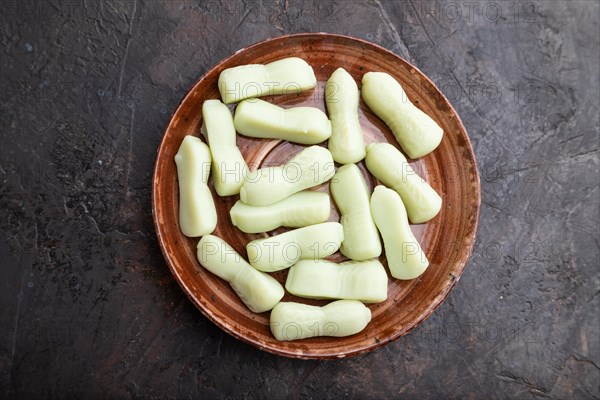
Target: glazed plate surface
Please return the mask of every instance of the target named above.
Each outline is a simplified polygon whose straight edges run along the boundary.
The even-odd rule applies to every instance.
[[[480,205],[480,183],[475,158],[467,133],[458,116],[446,98],[422,72],[393,53],[379,46],[349,37],[321,33],[284,36],[258,43],[239,51],[216,65],[199,80],[186,96],[172,117],[159,149],[153,178],[153,214],[157,235],[165,258],[175,278],[191,301],[211,320],[228,333],[263,350],[290,357],[305,358],[339,358],[368,352],[405,334],[430,315],[444,300],[461,275],[470,256],[475,239]],[[301,57],[313,67],[318,83],[313,90],[296,94],[268,96],[263,99],[285,107],[305,105],[314,106],[325,111],[324,90],[326,81],[338,67],[342,67],[352,75],[359,86],[364,73],[371,71],[386,71],[400,82],[412,102],[432,117],[444,129],[444,137],[439,147],[427,156],[411,161],[411,165],[443,198],[442,210],[434,219],[424,224],[411,227],[431,263],[423,276],[411,281],[400,281],[390,277],[388,287],[388,299],[382,303],[369,305],[373,318],[365,330],[353,336],[341,338],[320,337],[288,342],[276,341],[269,329],[269,313],[255,314],[248,310],[227,283],[201,267],[196,257],[196,246],[199,238],[187,238],[180,231],[178,220],[178,184],[174,157],[185,135],[200,136],[202,102],[208,99],[220,99],[217,83],[220,72],[227,68],[250,63],[267,63],[290,56]],[[237,143],[250,169],[282,164],[306,146],[276,140],[247,138],[238,134]],[[213,234],[222,238],[245,258],[248,241],[287,231],[282,228],[266,234],[245,234],[231,224],[229,210],[240,196],[218,197],[210,181],[219,221]],[[386,141],[400,148],[387,126],[372,113],[361,100],[359,115],[366,143]],[[327,301],[300,299],[287,293],[282,301],[295,301],[323,306]],[[371,190],[378,184],[361,161],[359,165]],[[285,269],[271,274],[284,285],[287,274]],[[330,221],[339,221],[339,215],[333,200]],[[337,253],[327,259],[338,261],[346,260]],[[328,184],[313,189],[328,192]],[[384,255],[380,260],[388,268]]]

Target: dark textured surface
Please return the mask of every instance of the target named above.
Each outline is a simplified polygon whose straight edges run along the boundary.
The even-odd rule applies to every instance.
[[[286,2],[107,1],[25,2],[1,1],[1,57],[0,378],[0,397],[201,397],[380,398],[385,396],[495,398],[600,398],[599,300],[598,64],[599,5],[596,1],[470,2]],[[266,354],[233,339],[210,323],[189,302],[170,275],[155,239],[151,215],[150,188],[155,152],[171,113],[189,88],[211,65],[238,49],[264,38],[302,31],[329,31],[371,40],[408,59],[429,76],[452,101],[472,138],[482,174],[483,205],[475,253],[457,287],[435,314],[407,336],[370,354],[337,362],[297,361]]]

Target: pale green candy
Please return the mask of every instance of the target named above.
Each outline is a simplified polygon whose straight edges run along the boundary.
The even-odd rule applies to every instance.
[[[326,86],[325,97],[327,109],[331,122],[331,126],[332,132],[328,142],[328,147],[335,161],[342,164],[355,163],[361,161],[365,156],[365,145],[362,131],[358,116],[359,93],[356,83],[350,74],[342,68],[338,68],[331,76],[327,82]]]
[[[339,264],[324,260],[301,260],[291,267],[288,273],[285,287],[291,293],[300,297],[319,299],[349,299],[362,301],[368,303],[376,303],[385,301],[387,297],[388,278],[384,266],[376,259],[365,261],[347,261]]]
[[[401,85],[389,74],[381,72],[368,72],[363,76],[361,93],[363,99],[369,108],[388,125],[403,150],[413,159],[423,156],[431,152],[440,144],[443,134],[442,128],[430,117],[414,105],[408,98]]]
[[[202,111],[203,119],[202,131],[208,142],[212,156],[213,166],[213,180],[216,192],[221,196],[226,196],[238,194],[245,178],[249,171],[245,161],[236,143],[236,134],[231,113],[226,105],[217,100],[208,100],[203,103]]]
[[[396,191],[400,195],[408,213],[408,217],[411,222],[416,224],[425,222],[433,218],[439,213],[442,203],[442,199],[429,184],[414,171],[403,154],[392,145],[387,143],[372,143],[367,148],[367,155],[365,161],[367,167],[372,174],[386,186]]]
[[[221,239],[213,235],[205,235],[199,242],[197,248],[197,257],[201,265],[212,273],[227,281],[246,306],[252,311],[258,313],[270,310],[280,301],[284,294],[284,290],[280,283],[269,275],[252,268],[234,249]]]
[[[224,104],[234,103],[248,98],[279,94],[295,93],[315,87],[317,82],[314,72],[311,66],[302,59],[295,57],[291,57],[265,64],[249,64],[226,69],[219,74],[218,87]]]
[[[389,268],[392,276],[398,279],[407,280],[413,279],[421,275],[429,265],[429,261],[411,230],[404,205],[398,193],[379,184],[375,189],[371,199],[371,208],[374,220],[382,236]]]
[[[331,135],[331,123],[324,112],[314,107],[295,107],[286,109],[259,99],[243,100],[236,108],[234,122],[236,130],[241,134],[249,137],[279,139],[304,144],[318,144],[328,139]]]
[[[371,311],[362,302],[351,300],[338,300],[321,307],[292,302],[280,302],[272,309],[270,317],[270,325],[271,331],[277,340],[288,341],[320,336],[341,337],[353,335],[363,330],[371,320]]]
[[[286,163],[281,166],[262,168],[250,173],[247,177],[240,191],[240,199],[247,204],[257,206],[264,206],[275,203],[299,191],[318,185],[331,179],[335,171],[333,160],[330,152],[325,148],[318,146],[311,146],[301,151]]]
[[[380,239],[375,225],[372,219],[369,198],[370,194],[360,170],[355,164],[347,164],[338,169],[330,183],[330,191],[340,211],[340,221],[344,228],[344,238],[340,250],[343,255],[354,260],[367,260],[380,256],[382,249]]]
[[[301,259],[317,259],[326,257],[336,252],[339,248],[344,236],[342,225],[336,222],[326,222],[293,230],[274,236],[249,242],[246,247],[249,261],[252,266],[260,271],[269,272],[281,270],[291,266]]]
[[[183,140],[175,157],[177,169],[179,188],[179,223],[183,234],[189,237],[197,237],[210,233],[215,229],[217,222],[217,215],[211,192],[207,185],[210,172],[211,158],[209,147],[197,137],[188,135]]]
[[[331,210],[330,197],[325,193],[306,190],[294,194],[276,203],[266,206],[251,206],[238,200],[230,210],[230,215],[233,225],[238,227],[242,231],[248,233],[255,233],[266,232],[282,226],[294,228],[308,226],[326,221],[329,217]]]

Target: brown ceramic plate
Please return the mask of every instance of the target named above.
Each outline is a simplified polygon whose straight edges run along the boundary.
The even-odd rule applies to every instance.
[[[153,215],[160,246],[174,276],[192,302],[212,321],[231,335],[264,350],[284,356],[302,358],[338,358],[365,353],[402,336],[430,315],[444,300],[461,275],[468,259],[475,239],[480,203],[479,177],[471,144],[459,117],[445,97],[427,77],[415,67],[388,50],[363,40],[331,34],[318,33],[285,36],[261,42],[239,51],[217,64],[196,83],[174,114],[159,148],[153,179]],[[323,96],[325,83],[335,69],[343,66],[360,84],[363,74],[369,71],[384,71],[395,77],[403,86],[411,100],[434,119],[444,129],[444,137],[439,147],[429,155],[411,162],[414,167],[444,199],[441,213],[426,224],[411,226],[430,261],[430,266],[420,278],[410,281],[400,281],[390,277],[387,302],[368,306],[372,312],[372,320],[365,330],[353,336],[341,338],[321,337],[281,343],[274,339],[269,329],[269,312],[254,314],[247,309],[226,282],[208,272],[199,265],[196,256],[197,238],[187,238],[180,231],[178,220],[178,187],[174,157],[185,134],[200,136],[201,107],[204,100],[220,98],[217,85],[219,73],[227,68],[250,63],[267,63],[290,56],[302,57],[313,67],[318,81],[316,89],[298,94],[264,97],[267,101],[286,106],[310,105],[325,110]],[[284,162],[303,147],[284,141],[246,138],[238,135],[237,143],[249,166],[255,168],[266,163],[276,165]],[[229,211],[239,196],[218,197],[211,184],[219,220],[214,234],[224,239],[245,257],[245,244],[268,234],[245,234],[231,224]],[[361,101],[359,115],[367,143],[385,141],[398,145],[388,128]],[[323,305],[328,302],[305,300],[286,294],[283,300]],[[361,161],[359,165],[372,189],[378,182],[369,175]],[[283,284],[287,274],[286,270],[271,274]],[[332,202],[331,221],[338,221],[339,215]],[[343,261],[342,255],[336,254],[329,259]],[[314,190],[328,191],[328,185],[322,185]],[[285,231],[281,228],[268,235]],[[387,264],[384,255],[381,262]]]

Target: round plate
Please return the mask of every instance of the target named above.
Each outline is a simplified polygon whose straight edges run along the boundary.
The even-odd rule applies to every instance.
[[[160,246],[174,276],[192,302],[211,320],[228,333],[263,350],[290,357],[305,358],[337,358],[360,354],[375,349],[405,334],[426,318],[441,304],[461,275],[468,259],[475,239],[480,203],[479,177],[473,152],[468,136],[458,116],[446,98],[422,72],[390,51],[368,42],[345,36],[317,33],[284,36],[264,41],[241,50],[217,64],[196,83],[173,115],[159,149],[153,179],[153,215]],[[206,99],[220,99],[217,83],[220,72],[227,68],[250,63],[267,63],[290,56],[301,57],[313,67],[319,84],[312,90],[296,94],[263,97],[263,99],[284,106],[310,105],[325,111],[324,85],[336,68],[343,67],[353,76],[359,86],[364,73],[371,71],[384,71],[395,77],[402,85],[412,102],[433,118],[444,129],[444,136],[439,147],[427,156],[411,161],[412,166],[443,198],[442,210],[434,219],[425,224],[411,226],[430,262],[430,266],[422,276],[412,281],[389,279],[388,298],[385,302],[371,305],[372,319],[365,330],[352,336],[342,338],[320,337],[288,342],[276,341],[269,329],[269,312],[255,314],[248,310],[227,283],[201,267],[196,257],[197,238],[187,238],[181,233],[178,220],[178,184],[174,157],[184,137],[189,134],[200,137],[201,107]],[[263,165],[280,165],[304,147],[284,141],[247,138],[238,134],[237,143],[251,170]],[[219,197],[210,183],[218,214],[218,225],[213,234],[222,238],[246,258],[245,246],[251,240],[286,231],[282,228],[266,234],[245,234],[231,224],[229,210],[240,196]],[[385,141],[399,147],[387,126],[370,111],[361,100],[359,114],[366,143]],[[326,301],[299,299],[287,293],[282,301],[296,301],[316,305],[325,305]],[[371,189],[378,184],[361,161],[360,166]],[[288,272],[284,270],[271,274],[283,284]],[[331,221],[338,221],[339,215],[332,200]],[[314,189],[328,192],[328,185],[324,184]],[[343,261],[339,253],[329,258],[336,261]],[[380,261],[388,267],[383,255]]]

